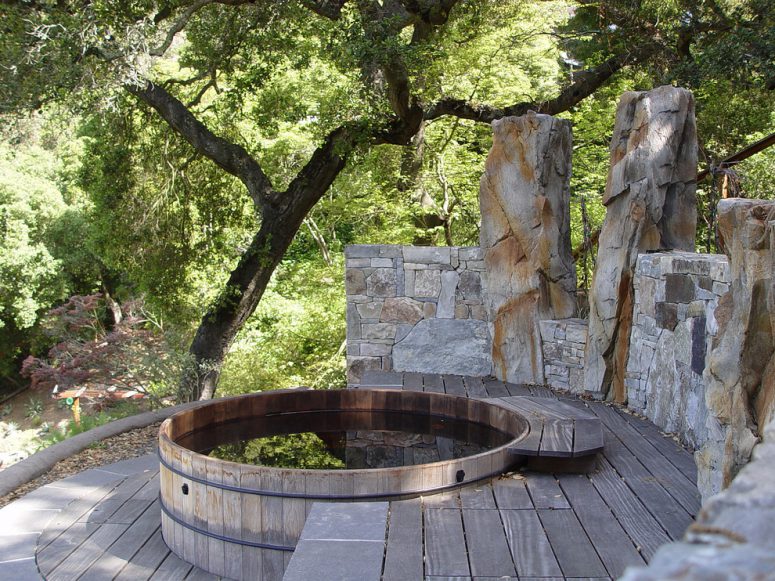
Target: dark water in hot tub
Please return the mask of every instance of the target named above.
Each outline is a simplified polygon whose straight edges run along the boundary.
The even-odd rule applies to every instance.
[[[482,424],[437,416],[390,412],[328,412],[317,412],[284,414],[215,425],[209,429],[198,431],[178,440],[180,445],[198,452],[222,459],[241,463],[285,468],[336,469],[383,468],[421,464],[473,455],[504,444],[513,437]]]

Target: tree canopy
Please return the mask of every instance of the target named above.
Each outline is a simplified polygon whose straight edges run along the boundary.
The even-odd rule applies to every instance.
[[[703,149],[716,160],[774,125],[770,91],[775,87],[773,12],[767,0],[691,1],[576,0],[196,0],[116,2],[8,1],[0,5],[4,29],[0,42],[0,113],[6,116],[61,107],[81,121],[77,139],[83,144],[77,175],[70,178],[88,197],[89,250],[98,257],[100,278],[124,281],[182,325],[200,319],[189,350],[196,363],[183,378],[193,399],[213,395],[227,353],[272,283],[277,290],[304,276],[304,266],[277,266],[295,255],[329,253],[352,241],[472,244],[478,235],[476,193],[492,120],[533,110],[570,117],[576,125],[574,195],[588,197],[593,221],[603,217],[596,196],[602,189],[613,108],[620,91],[678,82],[696,91]],[[31,288],[54,288],[45,274],[56,270],[54,257],[28,260],[38,271],[23,276]],[[258,334],[268,318],[285,316],[275,298],[245,332]],[[17,301],[4,312],[35,310]],[[23,254],[34,256],[36,240],[28,239]]]

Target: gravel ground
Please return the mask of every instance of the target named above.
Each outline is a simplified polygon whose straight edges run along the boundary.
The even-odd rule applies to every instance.
[[[0,508],[22,496],[42,486],[78,473],[85,470],[144,455],[156,451],[160,422],[143,428],[132,430],[97,443],[90,448],[83,451],[60,462],[50,471],[20,487],[13,492],[0,498]]]

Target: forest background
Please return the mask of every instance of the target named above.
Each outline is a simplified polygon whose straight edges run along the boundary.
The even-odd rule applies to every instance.
[[[576,248],[603,222],[602,203],[616,105],[622,92],[673,84],[691,89],[695,95],[702,168],[714,168],[721,159],[775,131],[775,17],[769,0],[473,0],[93,1],[60,1],[0,2],[0,391],[11,391],[31,380],[39,388],[118,385],[147,392],[156,403],[169,396],[181,400],[292,386],[341,387],[345,384],[344,245],[358,243],[478,245],[478,187],[491,139],[490,120],[532,108],[556,114],[573,123],[572,236]],[[774,147],[720,172],[699,184],[698,250],[717,252],[712,211],[720,194],[773,198]],[[578,256],[579,287],[587,288],[594,264],[594,248]]]

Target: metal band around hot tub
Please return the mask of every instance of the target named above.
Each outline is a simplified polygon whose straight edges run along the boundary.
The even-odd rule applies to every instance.
[[[293,498],[315,500],[367,499],[386,498],[442,492],[449,489],[456,488],[469,483],[501,475],[504,471],[498,470],[468,481],[462,481],[434,488],[425,488],[412,491],[392,492],[365,494],[312,494],[252,489],[211,481],[185,473],[169,464],[161,455],[160,450],[158,454],[162,466],[185,479],[212,487],[235,492],[272,497]]]
[[[169,518],[176,523],[196,533],[222,541],[251,547],[290,552],[294,551],[295,547],[280,545],[276,545],[269,543],[262,543],[237,539],[215,533],[202,529],[184,521],[179,518],[167,509],[162,500],[161,495],[159,495],[159,502],[162,512]]]

